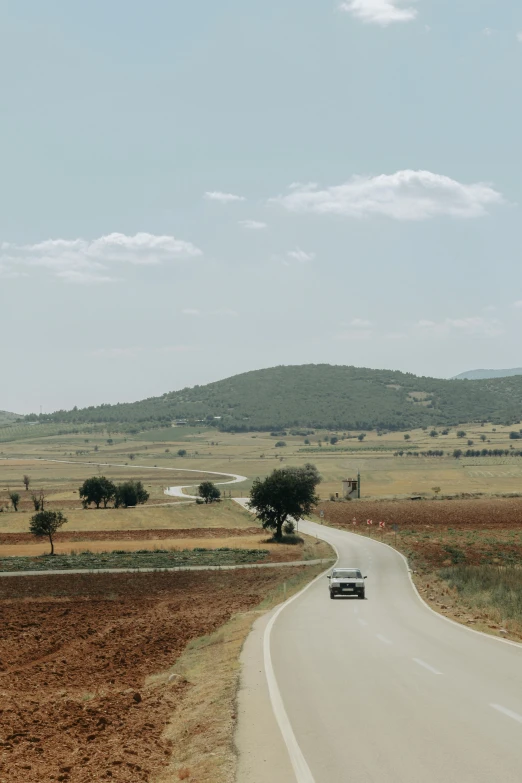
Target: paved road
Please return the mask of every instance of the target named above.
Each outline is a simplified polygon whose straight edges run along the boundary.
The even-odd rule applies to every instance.
[[[272,683],[272,701],[286,737],[286,760],[281,757],[281,736],[266,728],[273,752],[256,732],[256,709],[266,721],[267,682],[259,683],[259,660],[251,668],[246,664],[240,696],[240,723],[238,737],[240,756],[239,783],[259,783],[270,780],[276,783],[326,783],[352,781],[360,783],[520,783],[522,779],[522,647],[481,635],[445,620],[427,608],[413,590],[404,559],[393,550],[367,538],[308,523],[300,523],[302,531],[325,538],[339,550],[339,564],[359,567],[367,576],[367,601],[352,598],[329,600],[326,577],[321,578],[276,617],[269,638],[265,626],[250,641],[249,656],[255,656],[254,646],[265,640],[276,683]],[[264,669],[271,669],[265,648]]]

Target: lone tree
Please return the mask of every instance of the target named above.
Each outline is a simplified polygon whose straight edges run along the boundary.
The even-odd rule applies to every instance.
[[[92,503],[95,503],[97,509],[103,501],[104,508],[107,508],[108,502],[114,499],[116,495],[116,485],[109,479],[103,476],[95,476],[86,480],[79,489],[79,494],[85,508]]]
[[[30,478],[28,475],[24,475],[23,478],[23,483],[25,487],[25,490],[28,491],[30,483]]]
[[[213,502],[219,500],[221,496],[221,492],[219,488],[212,482],[208,481],[204,481],[199,485],[198,490],[199,496],[204,499],[205,503],[208,504]]]
[[[122,506],[126,508],[135,506],[146,503],[149,498],[149,494],[145,489],[141,481],[133,481],[131,480],[118,485],[117,484],[115,498],[115,507],[117,508]]]
[[[184,457],[187,455],[187,451],[184,449],[179,449],[177,453],[179,457]]]
[[[274,537],[275,541],[281,541],[283,527],[289,518],[298,519],[302,516],[310,513],[319,499],[316,493],[316,488],[321,479],[316,467],[311,464],[307,464],[303,467],[289,467],[275,470],[263,480],[255,478],[250,495],[250,506],[256,513],[257,518],[262,522],[263,528],[274,530]]]
[[[31,517],[30,524],[30,532],[37,537],[48,536],[51,546],[50,556],[54,555],[54,549],[53,536],[57,531],[67,520],[60,511],[54,511],[48,510],[46,511],[40,511]]]
[[[13,506],[15,512],[19,511],[18,510],[18,505],[20,501],[20,494],[17,492],[9,492],[9,497]]]

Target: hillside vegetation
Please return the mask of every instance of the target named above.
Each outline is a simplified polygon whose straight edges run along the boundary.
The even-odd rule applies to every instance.
[[[225,431],[263,431],[294,427],[364,430],[375,429],[404,430],[426,426],[455,425],[464,421],[488,421],[501,424],[510,424],[522,420],[522,376],[475,381],[443,380],[394,371],[327,365],[278,366],[277,367],[249,372],[203,386],[198,386],[133,403],[99,406],[27,417],[29,421],[75,426],[103,424],[116,429],[120,426],[136,431],[177,421],[204,422]]]

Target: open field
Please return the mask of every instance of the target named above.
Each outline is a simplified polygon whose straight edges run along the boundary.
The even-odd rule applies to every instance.
[[[49,544],[44,542],[34,543],[32,536],[29,541],[24,537],[22,542],[10,543],[10,535],[16,540],[22,538],[16,534],[4,534],[0,551],[0,571],[16,570],[22,567],[26,570],[77,568],[102,568],[148,567],[167,568],[189,565],[221,565],[262,562],[286,562],[326,558],[332,555],[330,548],[323,542],[306,535],[295,538],[295,543],[277,544],[267,537],[266,532],[258,529],[252,535],[252,528],[249,535],[242,535],[243,530],[231,531],[238,535],[206,538],[199,537],[120,540],[114,531],[114,539],[91,540],[87,537],[81,543],[63,540],[55,544],[55,557],[41,557],[49,554]],[[23,566],[15,561],[24,561]],[[209,532],[202,529],[199,533]]]
[[[522,498],[481,498],[470,500],[454,500],[323,503],[320,507],[328,524],[375,538],[396,547],[405,554],[414,570],[418,588],[436,609],[473,627],[522,640]],[[379,521],[385,521],[385,530],[378,528]],[[372,519],[373,525],[367,526],[367,519]],[[397,532],[391,528],[397,524]]]
[[[74,492],[85,478],[100,471],[112,478],[141,478],[151,494],[151,502],[164,502],[163,488],[168,485],[194,485],[204,477],[149,468],[209,470],[240,474],[248,477],[247,482],[220,489],[235,496],[248,494],[253,479],[257,476],[263,477],[276,467],[314,462],[325,479],[318,490],[323,500],[341,490],[341,479],[361,473],[363,498],[407,496],[414,494],[433,496],[433,487],[440,487],[442,494],[474,493],[499,494],[522,492],[522,458],[513,456],[467,458],[455,459],[452,455],[455,449],[480,448],[518,450],[522,442],[510,439],[509,434],[521,430],[521,423],[508,427],[464,423],[447,431],[437,427],[437,437],[430,437],[430,429],[388,433],[366,432],[362,443],[351,433],[317,430],[305,437],[282,433],[274,437],[267,433],[222,433],[212,429],[173,427],[150,431],[127,437],[97,433],[58,435],[0,444],[0,456],[9,460],[0,462],[0,497],[6,499],[7,486],[24,494],[21,480],[24,473],[31,475],[34,487],[56,492],[56,501],[79,507],[78,496]],[[129,463],[122,468],[100,468],[79,462]],[[413,456],[430,450],[443,450],[444,457]],[[45,463],[42,459],[68,459],[76,464]],[[176,454],[182,448],[188,453],[182,458]],[[340,439],[332,446],[329,441],[333,436]],[[274,447],[279,440],[285,443],[284,447]],[[467,433],[464,438],[456,436],[459,431]],[[12,458],[30,461],[13,463]]]
[[[21,496],[19,508],[22,511],[34,511],[31,495],[45,492],[46,505],[50,508],[71,509],[82,508],[78,488],[86,479],[94,475],[103,475],[117,483],[132,479],[142,481],[150,496],[146,506],[158,503],[175,503],[178,499],[164,495],[164,491],[167,486],[177,486],[200,482],[208,478],[207,474],[174,469],[160,470],[152,466],[145,468],[130,464],[122,467],[81,463],[78,458],[77,462],[34,460],[0,460],[0,506],[9,506],[9,491],[17,491]],[[27,475],[31,478],[29,488],[26,492],[23,482],[23,475]]]
[[[255,615],[251,610],[281,599],[283,581],[296,588],[317,573],[317,569],[296,569],[210,573],[174,573],[14,577],[0,582],[0,614],[3,631],[0,640],[0,692],[3,700],[0,715],[0,780],[12,783],[39,783],[45,779],[81,783],[90,780],[134,781],[166,780],[179,780],[182,768],[187,770],[187,779],[201,781],[233,781],[234,753],[232,742],[238,651]],[[237,618],[231,639],[230,630],[215,631],[233,618]],[[210,637],[183,653],[188,643],[205,635]]]
[[[209,506],[199,505],[193,503],[159,507],[143,506],[126,509],[94,509],[65,511],[68,521],[62,529],[66,533],[70,531],[115,531],[159,529],[185,529],[206,527],[227,528],[244,528],[251,527],[253,523],[253,516],[234,502],[229,500]],[[33,512],[13,512],[0,514],[0,534],[12,532],[26,533],[29,529],[29,520]]]

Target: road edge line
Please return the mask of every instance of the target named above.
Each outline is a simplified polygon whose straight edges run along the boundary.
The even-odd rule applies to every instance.
[[[335,551],[337,558],[334,564],[332,564],[295,595],[279,606],[265,628],[263,639],[263,654],[265,673],[272,710],[287,750],[297,783],[316,783],[292,728],[290,721],[286,712],[273,667],[270,646],[272,629],[280,614],[292,603],[300,597],[320,579],[324,576],[326,572],[336,565],[339,560],[339,553],[335,545],[327,542]]]
[[[404,554],[389,544],[372,539],[373,543],[386,547],[401,557],[405,565],[410,582],[415,594],[423,606],[437,617],[459,628],[481,636],[487,639],[516,647],[522,650],[522,643],[517,642],[497,637],[469,627],[438,612],[427,603],[420,594],[412,576],[412,572],[408,560]],[[341,531],[354,535],[360,535],[345,531]]]

